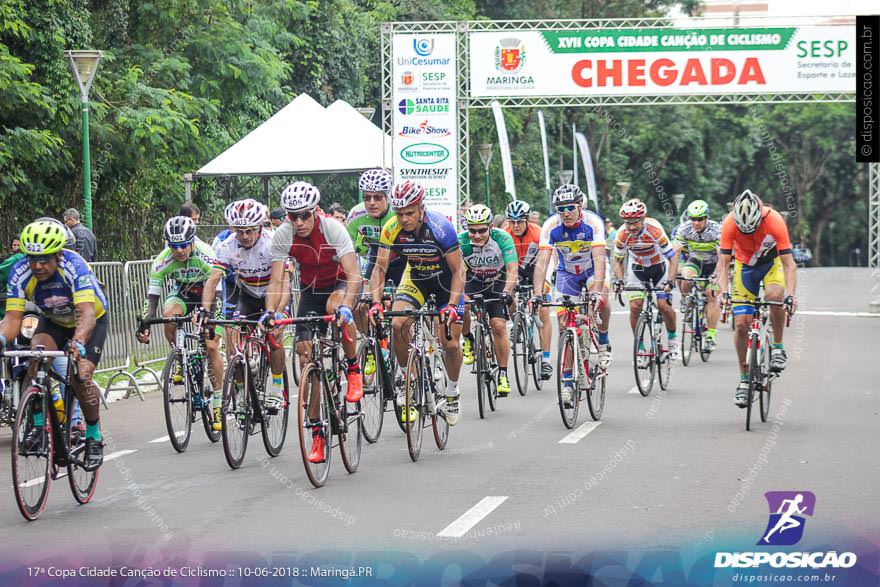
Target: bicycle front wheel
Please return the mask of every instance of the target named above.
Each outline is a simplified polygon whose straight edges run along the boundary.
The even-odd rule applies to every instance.
[[[240,467],[244,458],[250,433],[252,416],[248,388],[252,384],[248,367],[243,356],[237,354],[230,361],[227,367],[224,383],[223,400],[221,411],[221,428],[224,454],[228,464],[233,470]]]
[[[441,358],[435,350],[430,362],[431,365],[432,381],[431,389],[427,392],[433,394],[434,400],[434,412],[432,415],[432,425],[435,442],[439,450],[444,450],[448,442],[449,426],[446,415],[445,408],[446,399],[444,395],[447,383],[447,378],[445,369]]]
[[[498,370],[494,346],[494,336],[490,328],[488,335],[488,341],[484,342],[485,352],[485,363],[486,367],[485,378],[486,396],[490,410],[493,412],[496,410],[497,388],[499,370]]]
[[[594,421],[599,421],[603,413],[604,409],[606,389],[606,374],[601,372],[598,366],[598,352],[590,352],[588,359],[590,385],[588,389],[587,398],[588,407],[590,414]]]
[[[87,471],[82,466],[85,459],[85,435],[78,429],[73,427],[72,417],[73,409],[72,395],[67,412],[65,431],[68,448],[68,463],[67,467],[69,484],[74,498],[79,504],[87,504],[92,498],[96,488],[99,470]]]
[[[526,320],[521,312],[517,312],[514,318],[513,325],[511,332],[511,345],[513,357],[514,371],[518,391],[521,396],[525,396],[528,392],[529,380],[529,364],[530,360],[528,335],[526,325]]]
[[[750,431],[752,407],[753,403],[757,398],[755,396],[760,393],[759,388],[761,376],[761,368],[758,355],[759,353],[758,346],[760,338],[749,338],[748,359],[748,370],[749,382],[746,412],[746,430]]]
[[[532,378],[537,391],[541,391],[544,381],[542,377],[543,349],[538,348],[535,341],[540,339],[540,334],[534,321],[527,321],[527,348]]]
[[[298,425],[301,455],[307,476],[314,487],[319,488],[323,486],[329,474],[331,457],[332,457],[329,407],[323,387],[321,371],[315,363],[309,363],[303,368],[300,378],[298,404]],[[319,409],[318,418],[314,421],[309,418],[309,405],[312,394],[319,394]],[[323,460],[316,462],[310,462],[309,457],[310,453],[316,443],[323,443]]]
[[[347,392],[347,373],[345,367],[340,366],[337,375],[338,386],[334,388],[338,391],[338,395],[340,408],[338,414],[341,421],[338,434],[340,451],[344,467],[350,475],[356,471],[360,462],[363,438],[362,427],[362,402],[349,403],[345,399]]]
[[[771,391],[770,369],[771,345],[772,339],[769,330],[765,335],[764,343],[762,349],[761,365],[763,374],[761,391],[759,399],[761,421],[766,422],[769,416]]]
[[[174,449],[179,453],[185,452],[190,440],[192,425],[192,402],[190,386],[186,366],[181,352],[176,349],[170,352],[166,360],[162,375],[164,407],[166,426],[170,441]]]
[[[14,423],[11,456],[12,464],[13,489],[19,510],[25,519],[32,521],[37,519],[45,508],[52,479],[51,471],[54,455],[54,439],[49,425],[48,402],[44,401],[43,395],[37,388],[31,387],[22,393]],[[45,414],[44,424],[37,426],[34,422],[37,413]]]
[[[666,390],[670,384],[672,362],[669,351],[663,351],[662,339],[662,335],[661,333],[655,341],[654,348],[657,349],[656,357],[658,378],[661,390]],[[666,348],[668,349],[668,344]]]
[[[686,366],[689,364],[692,354],[693,349],[696,343],[694,323],[694,316],[695,312],[693,304],[688,303],[684,308],[681,319],[681,336],[680,344],[682,365]]]
[[[407,415],[414,409],[417,413],[416,421],[412,421],[408,418],[405,426],[406,430],[407,444],[410,457],[413,462],[418,461],[422,444],[422,434],[426,421],[425,398],[426,383],[421,355],[411,351],[408,359],[405,379],[406,401],[405,407]]]
[[[383,360],[382,353],[372,339],[365,339],[358,350],[358,360],[362,370],[367,363],[368,356],[372,354],[376,365],[375,370],[372,374],[363,373],[363,397],[360,403],[362,410],[362,421],[361,430],[364,437],[369,443],[376,443],[381,433],[384,417],[384,380],[382,376],[383,368],[378,362]]]
[[[286,439],[289,417],[290,401],[288,377],[286,371],[283,374],[283,401],[282,405],[275,414],[270,414],[263,409],[261,432],[264,447],[267,453],[272,457],[276,457],[281,453]]]
[[[486,399],[488,392],[485,376],[488,370],[488,366],[486,360],[485,342],[481,325],[479,323],[474,326],[474,338],[473,349],[475,357],[475,367],[477,383],[478,407],[479,417],[484,420],[486,413]]]
[[[652,390],[656,368],[654,343],[651,324],[642,314],[637,320],[633,350],[633,365],[636,383],[638,389],[642,396],[647,397]]]
[[[574,375],[576,356],[575,358],[574,335],[570,330],[564,330],[560,336],[557,372],[558,403],[563,423],[567,429],[573,428],[577,420],[579,393]],[[566,384],[570,384],[568,388],[571,392],[571,397],[566,401],[563,395]],[[572,374],[567,377],[564,375],[566,362],[568,366],[568,371]]]

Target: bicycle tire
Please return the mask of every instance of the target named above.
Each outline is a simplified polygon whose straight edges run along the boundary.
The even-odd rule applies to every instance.
[[[373,352],[376,363],[376,371],[370,375],[363,374],[363,396],[361,403],[363,418],[361,430],[365,440],[371,444],[376,442],[380,436],[383,424],[385,403],[384,390],[383,368],[379,363],[382,359],[382,353],[372,339],[366,339],[361,342],[358,352],[358,362],[363,371],[366,361],[368,352]]]
[[[588,358],[590,387],[587,391],[587,399],[588,409],[593,420],[598,422],[601,418],[604,410],[606,390],[606,376],[599,377],[600,371],[598,364],[598,352],[590,352]]]
[[[78,503],[83,505],[90,502],[95,492],[100,468],[88,472],[76,462],[83,462],[85,455],[85,437],[77,430],[73,428],[72,416],[73,412],[73,397],[71,393],[68,403],[65,430],[68,452],[68,461],[67,468],[69,485],[74,498]]]
[[[283,400],[282,407],[278,410],[276,414],[268,414],[264,408],[263,410],[261,430],[261,434],[265,450],[270,457],[275,457],[279,456],[283,449],[284,444],[286,440],[289,418],[290,403],[289,384],[286,369],[282,375],[283,379],[282,390]]]
[[[300,380],[298,400],[298,426],[301,456],[307,476],[314,487],[319,488],[323,486],[329,474],[332,455],[331,445],[332,441],[329,423],[329,407],[326,402],[325,383],[321,371],[316,364],[310,362],[302,370]],[[316,426],[309,422],[308,412],[310,396],[315,392],[320,394],[319,422],[317,426],[324,435],[324,461],[314,464],[307,459],[313,443],[313,430]]]
[[[442,359],[435,351],[431,358],[431,362],[432,384],[430,392],[434,394],[434,401],[435,409],[432,415],[432,428],[436,445],[439,450],[444,450],[448,442],[449,426],[445,411],[445,396],[443,396],[448,381]],[[441,376],[437,377],[438,371]]]
[[[643,397],[647,397],[651,392],[654,381],[656,368],[654,343],[651,324],[644,315],[640,315],[637,322],[636,326],[633,350],[633,366],[637,389]],[[644,363],[647,366],[639,368],[639,360],[640,356],[647,359]],[[645,379],[643,380],[639,371],[645,371]],[[640,340],[644,350],[640,351]]]
[[[513,353],[514,372],[518,391],[521,396],[525,396],[528,392],[529,380],[529,347],[525,322],[525,318],[521,312],[517,312],[514,318],[511,333],[511,346]]]
[[[363,439],[363,434],[361,428],[362,415],[361,410],[362,402],[349,403],[345,399],[347,392],[347,369],[340,364],[336,379],[337,383],[334,387],[334,391],[338,393],[339,403],[339,415],[341,420],[338,433],[338,443],[344,467],[349,474],[355,473],[360,463]]]
[[[703,363],[707,362],[710,356],[712,351],[706,349],[705,345],[708,326],[705,313],[705,304],[698,310],[699,315],[700,333],[701,333],[698,350]]]
[[[176,452],[181,453],[186,450],[191,437],[193,409],[188,370],[184,364],[183,355],[179,349],[173,349],[166,359],[162,374],[163,390],[163,399],[166,427],[170,441]],[[175,363],[179,363],[184,379],[182,384],[173,384],[171,380],[172,368]],[[183,398],[178,397],[181,386],[183,391]]]
[[[36,387],[28,387],[21,395],[14,423],[11,454],[13,485],[17,506],[23,517],[29,521],[36,520],[45,508],[52,480],[52,464],[54,460],[54,439],[48,420],[42,425],[44,449],[32,455],[21,455],[21,444],[33,420],[33,415],[37,410],[47,414],[49,403],[44,396],[40,397],[41,392]],[[40,410],[36,409],[39,403]]]
[[[772,382],[770,380],[770,369],[771,345],[772,339],[769,330],[765,335],[761,364],[763,373],[762,382],[762,387],[759,399],[760,407],[760,413],[761,421],[766,423],[769,415]]]
[[[692,303],[687,303],[682,316],[681,338],[680,343],[682,366],[688,366],[692,355],[693,348],[696,343],[696,339],[693,321],[694,307]]]
[[[485,349],[485,363],[487,368],[485,376],[486,399],[491,412],[496,411],[496,401],[498,397],[497,388],[497,378],[499,371],[495,357],[494,340],[494,334],[490,328],[488,332],[488,343],[484,343]]]
[[[241,466],[246,452],[252,424],[252,411],[249,386],[253,384],[250,380],[251,376],[244,358],[241,354],[232,357],[229,362],[224,379],[223,396],[221,411],[221,435],[225,458],[230,468],[237,469]]]
[[[659,383],[660,389],[664,391],[668,389],[671,378],[672,361],[668,350],[663,351],[662,338],[662,332],[661,330],[660,340],[656,340],[655,343],[654,348],[660,350],[656,357],[657,369],[657,378]],[[668,344],[666,348],[668,349]]]
[[[408,359],[405,379],[406,401],[405,409],[409,413],[411,408],[415,408],[417,412],[416,422],[412,422],[407,419],[406,428],[407,445],[410,458],[414,462],[418,460],[420,455],[426,412],[424,408],[424,391],[426,386],[424,368],[421,355],[411,350]]]
[[[564,330],[560,335],[559,347],[559,353],[557,359],[557,396],[560,413],[564,426],[569,429],[573,428],[577,421],[577,416],[579,401],[579,390],[576,382],[574,382],[572,395],[571,406],[567,408],[562,399],[564,363],[566,354],[570,352],[572,359],[572,368],[577,360],[574,351],[574,336],[570,330]]]
[[[487,369],[485,362],[485,341],[483,338],[482,326],[478,322],[474,327],[474,349],[475,361],[474,365],[476,374],[477,384],[478,408],[480,419],[485,419],[486,415],[486,398],[487,392],[484,374]]]
[[[748,373],[749,381],[746,412],[746,430],[750,431],[751,421],[752,404],[755,398],[754,395],[759,390],[757,388],[760,375],[760,367],[758,363],[758,351],[757,347],[759,342],[750,340],[750,346],[748,350]]]
[[[528,345],[528,354],[532,377],[532,379],[535,385],[536,391],[542,390],[544,381],[541,372],[543,360],[543,349],[539,349],[535,344],[536,336],[540,341],[540,332],[536,332],[536,324],[532,320],[529,329],[527,335]]]
[[[204,393],[205,383],[203,380],[202,387],[199,392],[202,396],[202,403],[201,414],[204,429],[208,438],[211,443],[215,443],[219,441],[221,437],[222,431],[213,429],[213,422],[214,418],[213,411],[213,394],[219,392],[213,391],[210,397],[206,397]],[[205,377],[209,377],[206,371]]]

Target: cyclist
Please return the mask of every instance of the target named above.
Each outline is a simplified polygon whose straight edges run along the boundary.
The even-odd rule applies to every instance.
[[[155,316],[166,280],[170,280],[172,284],[170,291],[163,299],[162,317],[186,316],[201,306],[205,283],[213,268],[215,255],[211,247],[195,236],[196,223],[186,215],[169,218],[164,227],[164,235],[167,246],[155,257],[150,270],[145,319]],[[219,430],[221,426],[222,383],[223,365],[219,350],[219,338],[208,336],[205,341],[211,383],[215,392],[212,397],[213,427]],[[150,328],[141,320],[136,335],[137,341],[148,345],[150,338]],[[170,345],[174,345],[176,325],[164,323],[163,328],[165,339]],[[183,374],[180,365],[172,376],[175,383],[183,382]]]
[[[288,220],[275,231],[271,245],[272,260],[270,281],[266,297],[266,310],[276,318],[283,317],[284,298],[289,290],[289,274],[284,267],[289,257],[299,263],[301,290],[296,316],[301,317],[309,313],[324,314],[338,313],[347,336],[343,338],[342,345],[348,366],[346,402],[359,402],[363,394],[361,370],[357,360],[356,347],[357,332],[351,308],[359,295],[362,283],[352,241],[342,223],[329,216],[323,216],[317,212],[321,196],[318,187],[304,181],[297,181],[287,186],[281,194],[281,205],[288,212]],[[296,350],[302,366],[310,361],[311,348],[309,327],[298,323],[295,330]],[[325,442],[322,427],[316,425],[313,429],[313,444],[308,459],[314,463],[323,462]],[[320,406],[316,390],[310,400],[309,416],[313,421],[319,418]]]
[[[27,255],[12,268],[7,287],[6,315],[0,325],[0,348],[19,334],[26,302],[30,301],[37,305],[42,313],[31,342],[34,347],[41,346],[49,350],[69,348],[72,360],[76,360],[79,374],[71,383],[75,394],[79,401],[86,421],[85,468],[90,471],[99,468],[103,459],[103,445],[100,427],[100,393],[91,376],[100,359],[109,327],[108,301],[96,277],[82,257],[73,251],[62,249],[68,237],[63,228],[53,221],[37,221],[26,226],[20,235],[22,251]],[[25,443],[38,441],[43,415],[37,414]],[[31,363],[28,377],[33,377],[38,363]]]
[[[720,312],[716,300],[717,285],[714,281],[717,263],[721,229],[719,223],[709,219],[709,206],[704,200],[695,200],[686,208],[687,220],[674,229],[673,244],[674,254],[670,262],[670,275],[679,275],[680,254],[684,254],[684,261],[680,271],[681,276],[687,278],[713,278],[713,283],[705,289],[710,302],[706,307],[706,315],[708,326],[706,333],[705,349],[712,352],[716,347],[716,328]],[[692,282],[683,281],[680,285],[683,297],[691,291]]]
[[[610,307],[606,280],[606,261],[604,223],[599,215],[582,207],[586,197],[577,185],[563,184],[555,190],[552,200],[556,212],[542,226],[539,254],[534,275],[534,302],[543,301],[543,289],[552,250],[556,250],[558,263],[554,301],[560,301],[563,295],[579,296],[584,285],[591,292],[599,295],[598,311],[601,322],[598,326],[598,365],[603,368],[610,366],[612,357],[608,331],[610,320]],[[563,375],[562,401],[567,404],[572,400],[573,386],[568,367]],[[562,322],[563,311],[559,311],[560,330],[566,326]]]
[[[510,348],[510,342],[507,330],[507,314],[504,306],[509,305],[518,279],[518,258],[511,235],[501,229],[492,227],[493,215],[490,209],[484,205],[478,204],[468,208],[465,214],[467,229],[457,236],[467,270],[465,292],[468,298],[478,294],[490,299],[501,298],[486,304],[486,310],[489,315],[496,357],[499,367],[497,391],[500,398],[509,395],[511,389],[507,372]],[[474,340],[470,330],[470,309],[467,308],[464,317],[463,363],[471,365],[474,361],[473,348]]]
[[[396,292],[393,310],[418,309],[433,295],[440,306],[441,320],[449,326],[451,338],[447,338],[443,328],[439,337],[444,349],[444,361],[447,372],[447,420],[450,425],[457,424],[460,413],[460,392],[458,384],[462,358],[459,346],[460,324],[464,311],[463,293],[465,280],[465,270],[457,234],[451,222],[441,214],[426,209],[424,202],[425,188],[412,181],[396,184],[390,201],[396,215],[383,226],[380,242],[380,249],[370,283],[374,304],[370,311],[372,316],[380,315],[383,307],[377,302],[384,286],[387,270],[394,255],[407,258],[407,266]],[[406,365],[410,336],[411,318],[395,317],[392,321],[394,351],[400,365]],[[401,418],[411,422],[417,420],[417,414],[414,408],[407,413],[404,409]],[[397,395],[398,406],[405,406],[405,391],[401,385]]]
[[[679,357],[679,345],[676,328],[676,314],[671,302],[671,290],[673,285],[670,259],[675,255],[664,229],[656,219],[647,216],[646,206],[639,198],[633,198],[623,204],[619,211],[619,215],[625,223],[619,227],[615,243],[613,269],[615,278],[614,287],[616,293],[622,292],[624,285],[624,259],[628,251],[629,255],[626,270],[626,286],[634,286],[649,283],[655,286],[661,286],[665,290],[657,295],[658,309],[662,316],[667,330],[669,344],[670,359],[675,360]],[[634,334],[639,315],[642,309],[645,294],[640,292],[631,292],[628,296],[630,309],[630,323]],[[639,361],[647,361],[648,357],[639,357]]]
[[[528,221],[531,212],[530,205],[524,201],[516,200],[507,205],[506,216],[509,221],[506,231],[511,235],[517,254],[519,262],[518,274],[519,284],[525,286],[532,286],[537,259],[539,250],[551,250],[548,246],[540,244],[541,226]],[[539,315],[541,323],[540,335],[543,352],[543,360],[541,368],[541,379],[548,380],[552,375],[552,366],[550,360],[550,348],[552,333],[552,326],[549,319],[549,307],[540,306]],[[545,284],[545,292],[549,292],[549,285]]]
[[[232,235],[223,240],[215,254],[215,266],[207,280],[202,295],[202,306],[199,313],[204,317],[212,314],[216,289],[221,280],[231,275],[235,278],[235,305],[234,314],[251,318],[260,316],[263,321],[268,320],[265,296],[271,273],[272,263],[271,245],[272,241],[271,231],[263,226],[265,207],[251,198],[230,203],[224,213],[227,224],[231,227]],[[271,349],[269,360],[272,379],[265,397],[265,403],[269,413],[276,413],[283,403],[283,380],[285,361],[284,347],[274,336],[280,337],[280,330],[268,339]],[[219,419],[213,423],[221,430]],[[283,300],[282,306],[286,306],[287,300]]]
[[[755,300],[763,281],[767,301],[785,301],[793,314],[797,307],[796,288],[796,267],[787,226],[781,215],[764,204],[756,194],[747,189],[734,202],[732,213],[725,218],[721,226],[719,272],[718,281],[723,302],[731,296],[738,300]],[[740,380],[736,393],[736,406],[746,408],[748,401],[748,379],[746,367],[747,339],[754,307],[744,303],[734,303],[733,308],[735,327],[735,341],[740,367]],[[770,367],[773,372],[782,372],[787,362],[783,341],[785,310],[782,306],[770,306],[770,315],[774,340],[771,350]],[[732,292],[728,295],[728,280],[729,264],[732,252],[735,256]]]

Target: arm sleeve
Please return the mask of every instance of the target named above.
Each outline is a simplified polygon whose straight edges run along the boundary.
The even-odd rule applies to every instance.
[[[770,221],[769,231],[776,241],[778,254],[784,254],[791,253],[792,247],[788,230],[784,220],[779,213],[773,209],[764,221]]]
[[[728,215],[723,221],[721,226],[720,243],[720,252],[727,255],[731,254],[733,247],[733,240],[735,227],[733,221],[732,215]]]
[[[354,253],[354,246],[351,238],[342,223],[330,217],[322,217],[320,229],[321,228],[328,244],[334,247],[339,258],[349,253]]]
[[[539,244],[539,248],[549,249],[553,243],[551,241],[551,232],[558,224],[557,216],[551,216],[543,225],[541,229]]]
[[[498,243],[502,253],[504,263],[518,263],[518,256],[512,237],[506,232],[499,229],[495,229],[495,233],[497,236],[496,240]]]
[[[381,231],[379,245],[380,248],[391,248],[399,231],[399,225],[396,216],[392,216],[384,225]]]
[[[151,266],[148,279],[148,295],[161,295],[165,279],[165,273],[164,269],[166,258],[166,249],[155,258]]]
[[[672,247],[669,239],[662,225],[660,225],[658,221],[657,226],[660,235],[657,238],[657,243],[663,256],[668,259],[672,258],[675,253]]]
[[[593,232],[593,236],[591,245],[592,247],[605,246],[606,242],[604,224],[599,216],[592,213],[589,218],[589,224],[591,227]]]

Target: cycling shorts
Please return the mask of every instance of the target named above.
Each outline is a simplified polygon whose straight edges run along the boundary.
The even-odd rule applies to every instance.
[[[488,283],[475,280],[468,281],[465,288],[465,292],[468,299],[472,299],[473,295],[483,295],[484,298],[491,299],[501,298],[504,291],[504,279],[499,279]],[[508,319],[508,314],[505,310],[505,304],[501,301],[494,301],[483,304],[490,318],[497,318]]]
[[[422,307],[433,294],[438,310],[449,303],[452,276],[443,274],[432,277],[415,280],[412,279],[409,266],[407,266],[395,294],[395,299],[405,301],[418,309]]]
[[[99,363],[106,340],[109,326],[109,319],[106,313],[96,320],[96,324],[88,341],[85,342],[86,352],[86,359],[95,365]],[[45,316],[40,316],[34,336],[42,333],[50,336],[58,349],[64,350],[68,342],[74,338],[75,328],[67,328],[54,323]]]
[[[298,307],[296,313],[296,317],[302,317],[311,313],[317,315],[327,315],[327,303],[332,294],[338,291],[344,292],[347,284],[343,281],[339,281],[334,286],[319,288],[303,288],[301,292]],[[295,341],[310,341],[311,337],[311,330],[308,324],[295,324]],[[320,331],[322,335],[326,332],[327,326],[324,322],[320,327]]]
[[[759,265],[751,266],[745,265],[738,260],[735,262],[731,295],[732,299],[747,300],[754,301],[757,297],[762,281],[765,287],[772,285],[778,285],[785,289],[786,283],[781,259],[777,256],[772,261]],[[754,306],[742,303],[733,303],[732,310],[734,315],[750,315],[754,313]]]
[[[667,262],[665,261],[647,267],[633,263],[629,263],[627,270],[626,286],[631,287],[635,287],[642,286],[649,283],[655,288],[664,282],[667,271]],[[627,298],[631,301],[644,299],[645,295],[643,292],[633,291],[627,293]],[[658,292],[656,296],[658,300],[669,300],[671,304],[671,295],[664,292]]]

